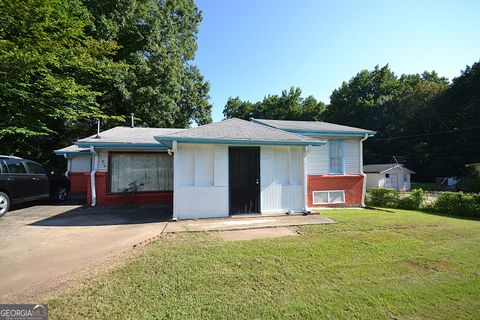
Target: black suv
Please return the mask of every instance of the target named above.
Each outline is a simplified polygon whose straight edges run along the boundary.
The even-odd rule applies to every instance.
[[[61,202],[65,201],[70,190],[70,182],[65,176],[52,174],[48,173],[41,165],[36,162],[12,156],[0,156],[0,217],[7,213],[12,203],[15,204],[35,200],[50,198],[57,202]]]

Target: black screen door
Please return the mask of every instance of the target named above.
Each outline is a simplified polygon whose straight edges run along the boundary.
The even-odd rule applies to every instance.
[[[229,182],[230,204],[230,214],[255,213],[259,213],[260,185],[260,148],[256,147],[229,147]]]

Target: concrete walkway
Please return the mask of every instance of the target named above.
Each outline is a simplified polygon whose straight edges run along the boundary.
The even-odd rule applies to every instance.
[[[301,215],[293,215],[289,216],[255,216],[251,217],[245,216],[216,219],[209,219],[191,220],[172,222],[167,225],[163,233],[168,233],[194,231],[216,231],[237,230],[261,228],[269,228],[295,226],[305,225],[326,224],[335,223],[334,221],[319,215],[309,215],[305,216]]]

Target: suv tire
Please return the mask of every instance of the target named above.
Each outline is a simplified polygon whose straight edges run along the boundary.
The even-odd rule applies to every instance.
[[[4,216],[9,210],[10,208],[11,201],[9,197],[6,193],[0,192],[0,217]]]
[[[60,185],[56,187],[54,195],[53,200],[58,203],[64,202],[67,199],[68,195],[68,190],[66,185]]]

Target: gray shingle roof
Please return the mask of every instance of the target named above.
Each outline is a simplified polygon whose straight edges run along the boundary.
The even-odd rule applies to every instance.
[[[89,153],[89,148],[81,148],[76,145],[71,145],[60,149],[54,150],[54,153],[58,154],[73,153]]]
[[[352,133],[365,133],[374,134],[375,132],[370,130],[359,128],[341,125],[326,122],[310,121],[304,121],[282,120],[258,119],[254,119],[251,121],[258,123],[264,124],[276,128],[286,130],[310,131],[319,132]]]
[[[364,165],[363,170],[364,173],[379,173],[387,171],[397,167],[400,167],[407,171],[411,173],[415,173],[402,165],[404,164],[371,164],[369,165]]]
[[[282,130],[258,124],[235,118],[225,120],[173,133],[161,135],[157,135],[156,139],[159,141],[165,140],[169,141],[174,140],[182,141],[197,140],[202,140],[220,142],[224,140],[226,144],[230,141],[245,142],[262,142],[276,144],[320,145],[325,143],[317,139],[312,138],[292,133]]]
[[[118,126],[100,133],[100,138],[96,138],[96,135],[89,136],[89,137],[78,140],[76,144],[85,144],[92,143],[96,144],[109,143],[136,144],[158,144],[158,143],[153,136],[169,134],[179,132],[186,129],[178,129],[174,128],[170,129],[162,128],[143,128],[137,127],[133,128],[129,127],[122,127]]]

